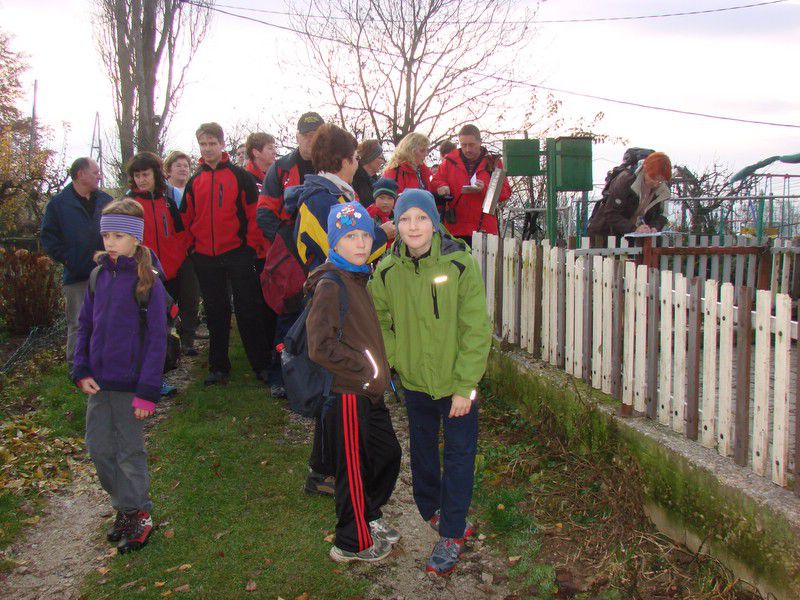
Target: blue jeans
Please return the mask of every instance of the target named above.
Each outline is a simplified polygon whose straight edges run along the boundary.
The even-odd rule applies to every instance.
[[[418,509],[423,519],[429,520],[438,508],[441,512],[439,532],[442,537],[462,538],[466,525],[466,518],[472,497],[478,433],[478,405],[475,401],[469,413],[461,417],[449,418],[451,397],[435,399],[424,393],[405,389],[405,402],[409,421],[410,441],[410,457],[413,493]],[[443,469],[440,468],[439,449],[439,431],[442,424],[444,429]]]

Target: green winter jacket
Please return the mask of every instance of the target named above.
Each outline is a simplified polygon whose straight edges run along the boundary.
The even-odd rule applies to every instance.
[[[445,234],[436,233],[429,255],[414,260],[408,255],[405,245],[398,240],[393,246],[391,253],[380,262],[368,286],[373,298],[385,343],[389,364],[396,369],[405,388],[425,393],[434,398],[448,397],[454,394],[469,398],[484,374],[491,342],[491,331],[486,304],[484,283],[477,263],[464,243]]]

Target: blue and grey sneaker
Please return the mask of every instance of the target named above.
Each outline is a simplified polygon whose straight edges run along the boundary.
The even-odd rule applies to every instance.
[[[439,541],[435,545],[426,565],[426,571],[435,573],[438,576],[443,576],[452,572],[456,567],[463,545],[463,540],[454,538],[450,538],[440,537]]]
[[[437,509],[433,516],[428,520],[429,524],[434,531],[439,532],[439,525],[441,517],[440,510],[441,509]],[[462,540],[469,537],[475,533],[476,529],[473,523],[466,521],[465,524],[465,529],[462,538]]]
[[[386,522],[384,518],[379,518],[369,522],[369,525],[373,538],[377,537],[385,540],[391,544],[397,543],[401,537],[400,533]]]
[[[162,379],[161,384],[160,396],[165,397],[170,397],[177,394],[177,388],[169,383],[164,379]]]
[[[389,542],[376,536],[373,540],[372,546],[360,552],[356,552],[344,550],[334,545],[330,548],[329,555],[334,562],[344,563],[357,561],[370,562],[376,562],[385,558],[391,553],[392,547]]]

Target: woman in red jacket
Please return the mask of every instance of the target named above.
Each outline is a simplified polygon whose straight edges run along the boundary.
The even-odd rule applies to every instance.
[[[398,185],[398,194],[407,188],[418,188],[430,191],[431,171],[424,163],[430,148],[430,140],[424,135],[413,132],[406,135],[397,146],[394,153],[384,169],[383,176],[395,180]]]
[[[181,296],[181,277],[185,274],[184,264],[186,260],[189,238],[185,231],[180,213],[172,194],[168,191],[161,160],[158,156],[150,152],[140,152],[131,159],[126,170],[129,180],[130,189],[126,195],[137,201],[144,209],[144,234],[143,245],[154,251],[163,268],[166,289],[176,302],[181,310],[181,329],[180,334],[184,352],[189,355],[197,355],[193,345],[196,326],[196,318],[197,306],[197,300],[192,302]]]

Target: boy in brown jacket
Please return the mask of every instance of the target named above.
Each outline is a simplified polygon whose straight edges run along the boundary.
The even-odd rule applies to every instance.
[[[375,562],[386,557],[401,536],[382,519],[381,508],[390,498],[399,473],[401,452],[383,396],[391,378],[380,327],[372,300],[365,286],[371,273],[367,263],[373,242],[374,222],[364,207],[357,202],[333,205],[330,211],[327,232],[330,251],[327,262],[312,272],[306,284],[306,294],[313,295],[306,325],[309,357],[332,374],[333,380],[331,390],[333,398],[323,416],[325,453],[335,465],[336,485],[335,494],[337,521],[335,542],[328,554],[336,562],[366,561]],[[340,288],[337,281],[322,277],[326,272],[337,276],[344,285],[348,309],[340,332]]]

